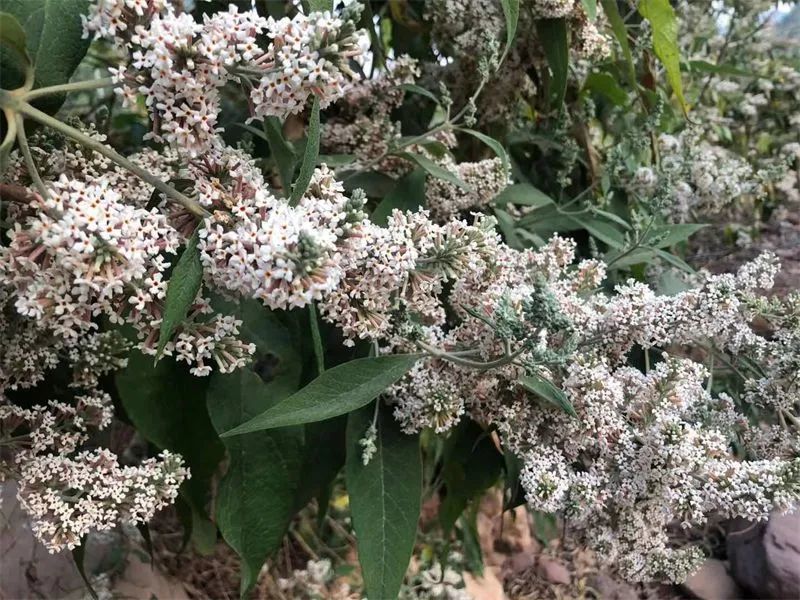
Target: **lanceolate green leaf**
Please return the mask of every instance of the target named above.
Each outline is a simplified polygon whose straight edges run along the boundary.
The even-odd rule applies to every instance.
[[[0,45],[13,49],[20,57],[29,62],[26,46],[26,34],[16,17],[8,13],[0,12]]]
[[[594,237],[612,247],[619,249],[625,247],[625,235],[616,226],[602,219],[586,216],[572,217]]]
[[[278,169],[279,174],[284,191],[284,194],[288,195],[294,171],[296,158],[294,150],[287,140],[284,138],[280,121],[275,116],[265,118],[263,125],[264,133],[269,145],[272,156]]]
[[[706,227],[706,224],[679,223],[653,227],[646,237],[643,244],[657,248],[666,248],[685,241],[689,239],[693,234]]]
[[[375,407],[371,404],[348,416],[346,482],[361,567],[367,596],[376,599],[393,599],[397,596],[412,554],[420,511],[422,484],[422,468],[418,437],[404,434],[389,408],[382,408],[377,421],[376,453],[365,467],[362,461],[362,447],[359,443],[372,422]]]
[[[427,157],[422,155],[410,152],[404,152],[399,155],[414,162],[425,170],[429,174],[439,179],[446,181],[455,185],[466,191],[472,191],[472,188],[451,172],[445,169]]]
[[[621,47],[626,66],[629,82],[632,86],[636,87],[636,76],[633,58],[628,39],[627,29],[618,9],[617,0],[601,0],[604,12],[610,23],[613,33]]]
[[[600,94],[604,96],[614,104],[618,106],[624,105],[628,100],[628,94],[619,84],[616,79],[609,74],[604,72],[593,72],[588,75],[584,84],[584,90],[589,90]]]
[[[396,185],[377,206],[373,212],[371,218],[374,223],[385,226],[393,209],[406,210],[415,210],[425,204],[425,188],[426,174],[423,169],[418,168],[399,179]]]
[[[553,204],[553,200],[543,192],[531,184],[521,183],[509,186],[497,195],[494,202],[497,206],[504,206],[507,204],[513,204],[526,206],[541,207],[549,204]]]
[[[519,0],[501,0],[501,3],[505,19],[506,27],[506,43],[501,61],[508,54],[515,37],[518,24],[519,14]]]
[[[251,589],[266,558],[279,547],[296,508],[295,501],[299,480],[303,477],[302,466],[303,427],[294,427],[271,431],[262,431],[224,440],[229,456],[228,470],[219,485],[216,500],[217,523],[224,538],[241,558],[241,594]],[[301,360],[291,340],[291,335],[274,314],[255,301],[241,303],[233,312],[242,322],[242,333],[247,340],[256,344],[257,350],[253,366],[225,375],[216,372],[212,375],[206,399],[209,414],[216,431],[223,432],[267,409],[295,391],[300,386]]]
[[[559,107],[563,104],[567,86],[569,63],[569,46],[567,25],[564,18],[554,19],[536,20],[536,27],[552,76],[550,88],[554,106]]]
[[[564,392],[547,379],[537,375],[519,377],[519,382],[524,388],[533,393],[538,397],[559,408],[568,414],[576,416],[574,408]]]
[[[357,359],[337,366],[325,372],[299,391],[249,420],[223,434],[223,438],[256,431],[320,421],[348,413],[361,407],[373,400],[382,392],[401,378],[422,355],[401,354]]]
[[[436,105],[440,103],[438,98],[434,94],[428,90],[418,85],[409,83],[399,85],[400,89],[423,96],[430,99],[436,103]]]
[[[504,169],[507,174],[510,170],[510,167],[508,155],[502,144],[495,139],[480,132],[466,128],[458,128],[458,130],[473,136],[489,147],[497,156],[501,161]]]
[[[312,110],[307,133],[307,141],[299,174],[292,189],[290,197],[290,203],[294,205],[298,203],[307,189],[312,177],[317,161],[317,157],[319,153],[320,141],[320,111],[319,98],[315,96],[312,107]]]
[[[27,34],[27,49],[35,70],[35,88],[62,84],[68,81],[85,54],[90,41],[88,37],[84,39],[81,18],[88,10],[89,0],[3,0],[0,4],[1,11],[14,15]],[[8,54],[4,52],[0,55],[0,82],[5,89],[20,84],[24,73],[14,61],[8,61]],[[45,112],[55,112],[63,101],[64,96],[50,96],[35,102]]]
[[[686,113],[688,109],[683,93],[680,66],[680,53],[678,45],[678,21],[674,10],[668,0],[640,0],[638,7],[640,14],[650,22],[652,30],[653,49],[665,68],[667,79],[680,103],[682,110]]]
[[[303,476],[301,469],[303,430],[298,427],[269,431],[262,431],[224,440],[230,457],[228,469],[219,486],[216,501],[217,523],[224,538],[241,558],[241,591],[244,596],[254,585],[261,567],[269,555],[278,549],[295,510],[295,497],[299,479]],[[213,374],[208,393],[208,409],[217,430],[221,432],[277,402],[296,388],[300,370],[289,367],[290,371],[268,383],[264,383],[251,369],[241,369],[230,375]]]
[[[160,329],[158,346],[156,356],[160,357],[166,345],[171,338],[175,330],[186,317],[187,311],[193,303],[201,286],[203,272],[198,245],[198,231],[196,230],[189,240],[173,271],[168,284],[164,312]]]

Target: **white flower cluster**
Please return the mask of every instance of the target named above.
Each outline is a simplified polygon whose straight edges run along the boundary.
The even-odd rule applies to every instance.
[[[318,560],[309,560],[304,569],[295,569],[289,578],[277,578],[277,584],[281,591],[289,597],[299,600],[314,600],[321,598],[331,597],[328,587],[334,579],[334,570],[330,559],[320,559]]]
[[[164,254],[176,253],[181,238],[164,215],[155,209],[148,210],[125,203],[113,184],[122,179],[113,175],[109,177],[100,176],[92,183],[61,177],[50,185],[50,193],[47,199],[36,197],[9,233],[10,246],[0,249],[0,271],[8,288],[9,299],[17,313],[36,321],[36,328],[59,340],[60,348],[69,348],[75,368],[86,368],[85,377],[92,378],[118,365],[99,354],[101,339],[95,337],[88,347],[86,341],[97,335],[98,318],[103,315],[113,324],[130,323],[140,336],[139,349],[146,353],[155,354],[167,285],[164,275],[168,265]],[[225,373],[245,365],[255,348],[236,339],[240,322],[220,316],[200,318],[212,312],[208,301],[199,296],[192,307],[186,321],[165,347],[165,353],[190,363],[195,374],[209,374],[212,359]],[[6,359],[26,362],[31,377],[41,379],[37,366],[22,348],[17,360],[12,343]],[[19,334],[28,337],[41,335],[33,329]],[[41,351],[48,357],[51,353],[45,343]],[[44,364],[54,364],[55,358],[51,357]]]
[[[88,439],[88,433],[90,429],[104,430],[111,422],[113,415],[110,396],[104,392],[97,391],[76,396],[74,405],[52,400],[45,406],[35,406],[29,409],[25,409],[10,403],[0,404],[0,439],[10,438],[20,427],[28,431],[25,442],[18,444],[24,446],[24,452],[17,457],[18,463],[37,454],[52,451],[62,454],[71,454]]]
[[[314,12],[307,16],[298,13],[293,19],[285,18],[278,21],[269,20],[266,30],[272,42],[268,50],[257,62],[268,67],[257,87],[253,89],[250,96],[257,117],[274,116],[282,117],[300,112],[312,96],[319,97],[321,109],[343,96],[350,80],[357,78],[347,64],[350,59],[362,54],[364,42],[363,32],[356,31],[354,24],[358,17],[361,5],[354,3],[345,8],[345,13],[340,19],[328,12]]]
[[[52,184],[48,198],[37,200],[31,208],[35,212],[23,223],[17,222],[9,235],[12,243],[0,251],[0,271],[6,283],[14,292],[14,306],[20,314],[37,319],[63,337],[73,337],[96,328],[94,317],[103,313],[116,322],[128,308],[139,315],[148,303],[164,296],[166,285],[162,276],[167,264],[161,253],[174,253],[178,244],[178,236],[161,215],[124,204],[119,194],[102,178],[93,183],[70,180],[63,176]]]
[[[315,171],[308,190],[297,206],[290,206],[286,201],[275,198],[264,188],[255,189],[250,197],[241,196],[228,215],[209,217],[201,234],[201,256],[209,279],[217,286],[227,292],[258,299],[271,308],[280,309],[305,306],[329,293],[338,285],[343,273],[339,255],[346,250],[351,236],[356,235],[364,218],[359,204],[353,202],[343,194],[343,186],[334,179],[331,172],[324,166]]]
[[[397,58],[383,75],[374,79],[362,79],[352,85],[337,106],[336,114],[329,117],[323,125],[321,143],[326,152],[354,155],[358,163],[365,164],[383,156],[378,166],[381,171],[391,174],[401,174],[407,171],[406,161],[388,154],[402,133],[396,123],[392,120],[391,113],[402,104],[406,93],[401,86],[415,83],[420,74],[420,69],[416,60],[404,55]]]
[[[466,211],[484,209],[510,182],[509,175],[500,158],[487,159],[475,162],[465,162],[457,163],[447,155],[437,162],[442,167],[448,170],[467,186],[466,190],[453,183],[429,176],[426,187],[426,205],[430,209],[432,218],[438,222],[446,222]]]
[[[395,317],[401,314],[414,314],[425,323],[442,324],[445,319],[444,309],[438,298],[446,281],[454,279],[488,258],[497,241],[493,220],[481,219],[473,225],[453,220],[442,226],[431,222],[426,211],[407,213],[394,210],[386,228],[369,223],[363,224],[356,242],[341,257],[342,278],[340,284],[319,305],[325,318],[340,327],[348,340],[355,338],[375,340],[391,336],[403,323]]]
[[[748,162],[722,147],[710,144],[690,131],[685,131],[676,136],[665,134],[660,135],[658,141],[661,157],[661,170],[672,184],[673,194],[671,211],[676,219],[687,219],[693,214],[709,214],[717,212],[744,197],[758,198],[764,193],[763,184]]]
[[[37,456],[26,462],[19,484],[18,498],[22,507],[32,517],[34,533],[52,553],[77,547],[85,535],[91,531],[107,531],[122,523],[135,524],[149,522],[156,512],[173,502],[177,496],[179,486],[189,475],[180,458],[165,451],[157,458],[147,459],[137,466],[120,466],[115,455],[109,451],[101,449],[79,453],[72,458],[52,455]]]
[[[769,344],[749,327],[751,300],[757,290],[770,287],[777,269],[774,257],[765,255],[734,274],[709,276],[697,287],[673,296],[658,296],[641,283],[627,282],[608,296],[594,292],[605,274],[602,263],[587,260],[571,269],[575,243],[555,237],[542,250],[520,252],[495,244],[492,261],[476,264],[454,280],[448,303],[464,320],[446,331],[437,323],[406,336],[406,341],[386,340],[407,351],[415,346],[438,349],[433,358],[420,363],[387,395],[404,429],[410,432],[428,427],[442,433],[458,423],[463,414],[497,427],[505,447],[523,459],[522,481],[530,505],[537,510],[564,513],[576,535],[620,567],[631,580],[684,580],[698,565],[703,553],[693,547],[673,547],[670,527],[702,525],[710,513],[764,520],[772,510],[788,510],[800,497],[800,459],[797,452],[797,386],[788,373],[797,373],[796,358],[786,358],[794,351],[772,347],[769,382],[751,382],[754,391],[769,386],[768,396],[779,402],[772,418],[785,426],[761,431],[727,395],[712,396],[704,386],[709,373],[701,364],[663,354],[647,373],[624,365],[633,348],[715,347],[730,354],[763,355]],[[575,415],[553,405],[534,401],[537,396],[518,383],[522,375],[551,382],[563,392]],[[734,452],[735,444],[756,446],[746,461]]]
[[[341,18],[325,13],[298,14],[294,19],[264,19],[254,10],[239,12],[235,6],[208,16],[199,24],[188,14],[179,12],[166,0],[153,4],[132,0],[116,0],[110,3],[99,0],[84,23],[85,34],[115,39],[129,54],[131,63],[113,70],[120,87],[118,91],[127,105],[134,106],[139,95],[144,95],[153,123],[152,138],[169,144],[190,156],[197,156],[222,143],[219,138],[220,89],[229,82],[254,81],[250,97],[255,117],[284,116],[302,110],[311,94],[319,97],[323,107],[339,98],[353,74],[346,62],[361,53],[361,33],[355,30],[356,11],[350,7]],[[257,39],[263,32],[273,41],[265,51],[257,45]]]

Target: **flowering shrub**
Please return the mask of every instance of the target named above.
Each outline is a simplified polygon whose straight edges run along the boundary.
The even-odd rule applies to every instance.
[[[382,2],[270,6],[270,12],[164,0],[97,0],[43,6],[44,19],[70,26],[34,39],[23,14],[1,13],[3,123],[0,254],[0,475],[19,480],[19,498],[37,536],[51,552],[78,547],[89,531],[149,521],[159,509],[178,501],[191,516],[193,536],[219,532],[241,558],[242,594],[249,591],[297,512],[315,498],[323,515],[331,484],[344,470],[366,591],[373,598],[397,597],[412,552],[422,495],[439,495],[443,535],[468,535],[471,503],[486,489],[503,481],[506,503],[560,516],[576,541],[595,549],[630,581],[683,581],[698,567],[704,552],[680,534],[713,518],[763,519],[800,501],[800,295],[770,296],[780,263],[768,252],[727,275],[697,271],[684,260],[686,241],[705,221],[733,206],[777,210],[796,200],[799,138],[797,48],[766,55],[762,42],[743,41],[770,4],[641,2],[516,0],[389,5]],[[158,450],[141,462],[99,445],[118,416]],[[412,587],[461,598],[460,575],[433,558]],[[329,562],[313,561],[283,588],[315,595],[331,577]],[[40,52],[47,42],[63,50],[57,69]],[[739,69],[756,54],[755,72]],[[730,20],[720,33],[718,10]]]

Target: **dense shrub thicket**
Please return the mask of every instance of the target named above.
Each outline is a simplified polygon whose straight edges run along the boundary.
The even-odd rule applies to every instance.
[[[768,293],[781,264],[768,252],[727,275],[696,271],[687,256],[687,240],[710,222],[725,232],[721,244],[752,244],[761,224],[800,200],[800,47],[780,28],[771,1],[468,0],[225,3],[170,0],[8,0],[0,5],[2,143],[0,197],[0,476],[14,479],[36,535],[51,552],[78,548],[89,532],[148,522],[163,507],[177,502],[196,543],[222,536],[241,558],[242,594],[247,594],[296,513],[314,500],[324,515],[333,481],[344,477],[368,597],[396,598],[412,552],[422,497],[441,496],[439,518],[445,538],[471,535],[474,499],[491,486],[503,485],[506,504],[562,517],[573,539],[594,549],[630,581],[683,581],[705,557],[686,532],[715,518],[763,519],[798,502],[800,489],[800,296]],[[123,430],[134,431],[149,444],[151,456],[137,461],[124,454]]]

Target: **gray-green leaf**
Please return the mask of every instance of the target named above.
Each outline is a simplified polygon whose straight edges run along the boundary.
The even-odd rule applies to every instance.
[[[404,152],[399,155],[412,161],[425,170],[429,174],[439,179],[449,182],[466,191],[472,191],[472,188],[450,171],[444,168],[425,156],[410,152]]]
[[[362,448],[359,442],[372,422],[375,407],[371,404],[348,416],[346,480],[350,506],[366,591],[369,598],[380,599],[393,599],[397,597],[413,551],[421,505],[422,467],[418,437],[404,434],[388,408],[381,410],[377,423],[376,453],[365,467],[362,461]]]
[[[501,0],[501,3],[505,19],[506,27],[506,43],[501,61],[505,58],[509,51],[514,40],[518,24],[520,7],[519,6],[519,0]]]
[[[326,371],[306,386],[294,394],[246,422],[224,433],[221,437],[228,437],[261,430],[320,421],[351,412],[365,405],[374,399],[387,388],[396,382],[420,359],[421,355],[400,354],[357,359],[337,366]]]
[[[303,159],[298,176],[291,191],[290,202],[292,205],[296,205],[305,193],[311,180],[317,161],[320,145],[320,109],[319,98],[315,96],[308,128],[307,139]]]
[[[466,128],[457,128],[458,130],[473,136],[489,147],[497,156],[501,160],[503,168],[506,173],[509,173],[510,169],[510,165],[508,155],[505,149],[500,142],[495,139],[480,132]]]
[[[2,0],[2,11],[15,16],[27,34],[27,50],[35,70],[35,88],[45,87],[67,83],[85,54],[90,42],[90,38],[84,38],[81,16],[88,11],[89,0]],[[0,56],[0,85],[7,89],[21,84],[24,73],[14,61],[8,61],[8,55],[4,53]],[[55,112],[63,101],[64,95],[57,95],[37,100],[36,105],[47,112]]]
[[[572,404],[566,396],[564,392],[548,380],[538,375],[532,375],[530,376],[522,376],[518,381],[524,388],[533,393],[538,397],[555,406],[572,416],[576,416],[574,408]]]
[[[541,207],[553,203],[553,200],[543,192],[531,184],[523,183],[512,185],[506,188],[495,197],[494,204],[498,206],[504,206],[507,204],[512,204],[537,207]]]
[[[424,169],[418,168],[401,178],[394,187],[377,206],[373,212],[371,218],[374,223],[385,226],[393,209],[405,210],[415,210],[425,204],[425,185],[426,175]]]
[[[164,312],[160,329],[156,358],[160,357],[178,325],[186,318],[187,311],[193,303],[201,286],[203,272],[198,245],[198,232],[197,229],[187,243],[185,248],[174,269],[168,284]]]

